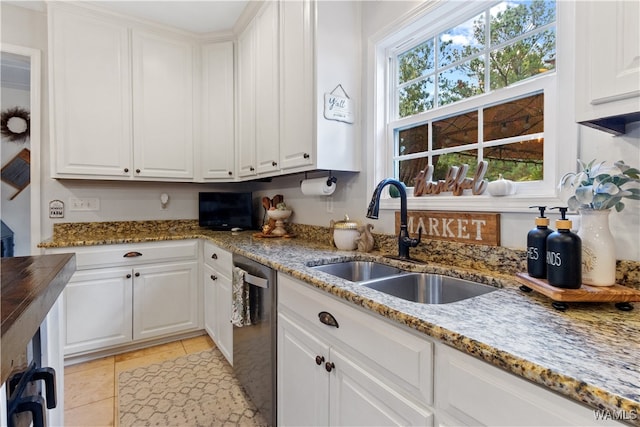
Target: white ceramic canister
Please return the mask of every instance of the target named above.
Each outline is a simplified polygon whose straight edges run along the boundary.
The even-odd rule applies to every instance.
[[[359,225],[356,221],[350,221],[348,215],[346,215],[343,221],[331,221],[331,228],[333,228],[333,239],[336,247],[341,250],[355,250],[357,247],[357,243],[356,239],[361,235],[357,230]]]

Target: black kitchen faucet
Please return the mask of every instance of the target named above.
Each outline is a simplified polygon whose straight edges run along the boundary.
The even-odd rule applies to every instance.
[[[387,185],[392,185],[396,187],[399,193],[401,202],[400,215],[400,229],[398,237],[398,258],[405,260],[410,260],[409,251],[409,247],[415,247],[420,243],[421,237],[421,227],[418,231],[418,238],[416,239],[409,237],[407,226],[407,197],[404,185],[398,180],[391,178],[386,178],[379,183],[374,191],[373,195],[366,214],[367,218],[378,219],[380,198],[383,188]]]

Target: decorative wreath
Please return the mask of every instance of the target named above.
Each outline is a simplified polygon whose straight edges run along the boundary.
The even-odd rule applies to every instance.
[[[30,134],[30,112],[20,107],[14,107],[3,111],[0,115],[0,129],[2,136],[8,138],[9,141],[14,142],[25,142]]]

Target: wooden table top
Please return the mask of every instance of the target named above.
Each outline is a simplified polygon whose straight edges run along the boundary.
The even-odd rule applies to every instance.
[[[63,254],[1,258],[1,278],[0,307],[1,325],[0,346],[1,358],[0,367],[1,373],[0,384],[5,382],[14,369],[20,363],[27,345],[47,315],[76,269],[75,253]]]

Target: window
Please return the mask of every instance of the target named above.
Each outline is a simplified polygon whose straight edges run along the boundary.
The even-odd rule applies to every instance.
[[[376,174],[376,179],[392,175],[406,184],[410,196],[415,176],[428,165],[434,165],[433,180],[443,179],[450,166],[469,165],[469,176],[474,173],[479,160],[490,163],[484,179],[495,180],[500,174],[519,183],[517,198],[528,199],[520,207],[539,197],[555,197],[558,166],[566,163],[557,157],[559,136],[564,133],[558,125],[566,120],[569,126],[574,120],[568,113],[559,113],[559,100],[568,95],[564,103],[572,112],[573,90],[559,88],[559,80],[574,84],[567,73],[559,77],[557,62],[567,64],[566,56],[571,56],[572,37],[566,37],[573,29],[571,7],[552,0],[525,0],[496,2],[464,2],[450,1],[430,2],[403,26],[389,31],[376,46],[378,108],[375,120],[379,128],[375,162],[384,172]],[[435,206],[431,195],[426,202],[421,196],[409,201],[414,207]],[[450,201],[437,201],[436,206],[452,204],[454,195],[441,194]],[[575,136],[564,144],[564,149],[573,150],[576,145]],[[572,153],[568,168],[572,170],[575,159]]]

